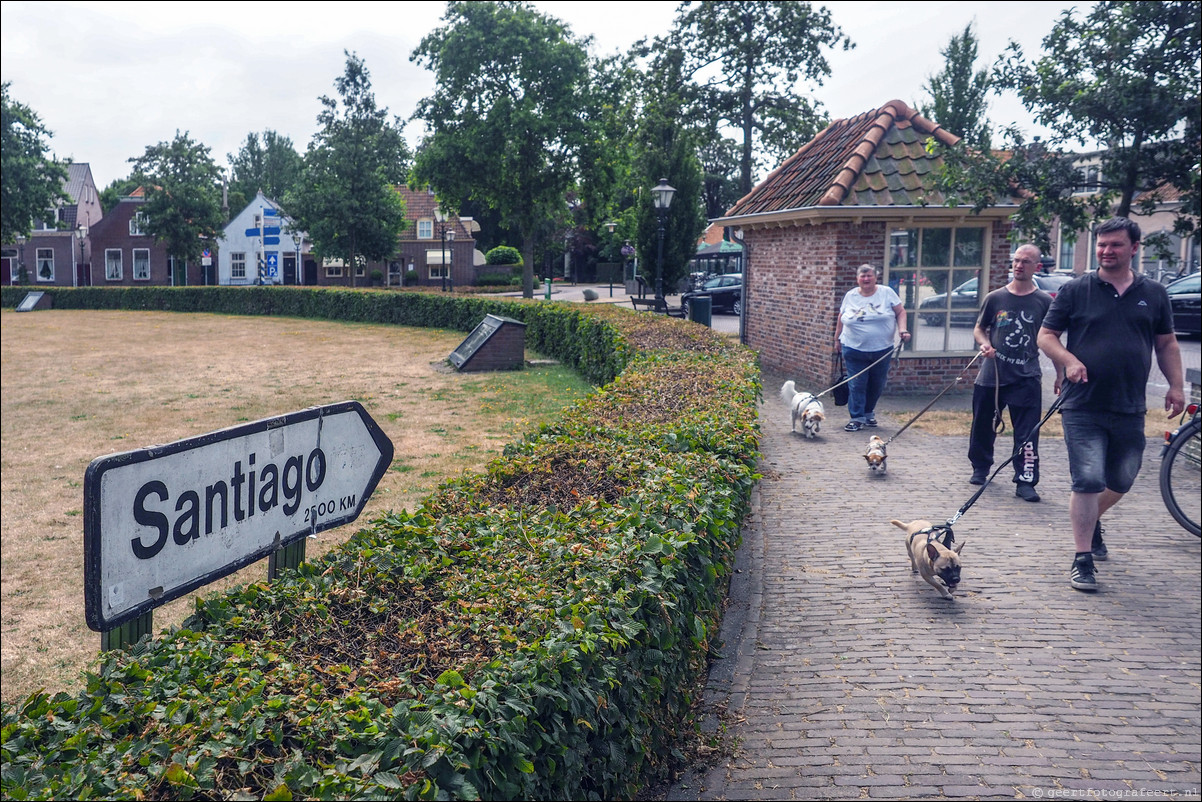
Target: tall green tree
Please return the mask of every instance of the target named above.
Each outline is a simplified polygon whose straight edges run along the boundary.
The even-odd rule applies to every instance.
[[[1056,132],[1058,143],[1074,143],[1103,150],[1101,172],[1107,201],[1114,202],[1114,213],[1125,217],[1133,207],[1137,194],[1167,183],[1187,193],[1185,214],[1198,215],[1198,160],[1202,115],[1199,87],[1202,83],[1201,2],[1176,0],[1169,2],[1100,2],[1081,20],[1073,9],[1067,10],[1042,43],[1044,55],[1031,65],[1024,59],[1021,46],[1012,42],[999,71],[999,84],[1016,91],[1037,122]]]
[[[144,155],[129,160],[132,164],[131,179],[143,187],[146,199],[142,210],[146,217],[145,231],[163,244],[171,256],[191,261],[198,260],[208,241],[218,238],[226,221],[222,212],[220,188],[222,173],[211,157],[209,148],[190,138],[188,134],[177,131],[173,140],[146,147]]]
[[[676,90],[681,64],[679,53],[671,52],[661,59],[651,74],[657,79],[649,84],[637,136],[638,150],[635,174],[642,187],[639,196],[637,246],[642,262],[644,275],[655,280],[658,295],[662,283],[663,294],[674,294],[678,282],[687,272],[688,261],[696,254],[697,241],[705,226],[702,202],[704,186],[701,164],[698,158],[698,139],[694,131],[678,124],[686,98]],[[663,222],[663,260],[659,260],[660,218],[653,206],[651,190],[663,178],[676,190]]]
[[[228,154],[231,177],[230,190],[249,200],[260,190],[271,199],[281,201],[299,180],[303,167],[303,159],[294,146],[290,138],[270,129],[264,131],[261,136],[255,132],[248,133],[237,154]]]
[[[1201,51],[1199,30],[1202,2],[1099,2],[1081,19],[1073,8],[1065,12],[1042,42],[1043,56],[1029,63],[1018,44],[1012,43],[995,68],[996,86],[1016,91],[1035,122],[1054,132],[1050,140],[1032,147],[1011,131],[1006,147],[1015,159],[986,154],[950,153],[949,172],[941,181],[979,209],[1003,192],[1021,194],[1015,234],[1045,241],[1053,218],[1059,216],[1064,233],[1084,229],[1091,219],[1151,210],[1159,200],[1157,189],[1166,185],[1180,191],[1183,203],[1174,226],[1182,236],[1194,230],[1200,210],[1199,159],[1202,106],[1199,95]],[[1086,180],[1073,169],[1070,149],[1083,147],[1101,153],[1100,192],[1082,195]]]
[[[126,197],[140,186],[138,181],[130,177],[115,179],[98,194],[102,210],[106,214],[110,211],[120,202],[121,198]]]
[[[420,101],[413,118],[423,121],[428,132],[416,155],[414,181],[436,187],[441,203],[449,209],[467,197],[498,211],[503,224],[521,231],[523,260],[523,295],[532,298],[535,242],[540,223],[561,213],[576,176],[581,140],[585,133],[580,114],[582,88],[588,79],[586,50],[563,22],[534,10],[527,2],[450,2],[443,18],[445,24],[424,37],[410,58],[435,73],[435,94]]]
[[[2,130],[0,146],[0,196],[0,242],[11,243],[19,236],[29,235],[34,219],[66,198],[62,188],[67,174],[65,166],[47,155],[51,133],[32,109],[10,97],[10,82],[3,82],[0,86],[0,123]]]
[[[728,2],[681,2],[671,38],[661,41],[661,46],[678,48],[686,57],[684,77],[694,82],[700,106],[708,116],[738,130],[741,149],[739,167],[739,194],[751,191],[757,154],[769,163],[778,162],[814,136],[825,122],[818,103],[806,97],[799,86],[802,79],[819,86],[831,71],[824,52],[828,49],[850,49],[854,45],[832,21],[830,11],[807,2],[739,0]]]
[[[953,35],[946,47],[940,51],[945,59],[944,69],[929,77],[924,87],[931,97],[930,103],[920,103],[918,107],[921,114],[937,123],[946,130],[967,141],[968,145],[980,150],[988,150],[990,146],[990,126],[986,114],[991,86],[991,77],[988,68],[975,69],[978,56],[978,40],[971,22],[961,34]]]
[[[299,183],[284,203],[299,227],[310,235],[320,256],[342,259],[350,271],[352,287],[355,283],[355,266],[362,260],[386,260],[396,252],[405,222],[405,204],[397,189],[405,180],[410,156],[399,119],[389,120],[388,108],[378,108],[364,61],[347,51],[344,73],[334,83],[340,99],[324,96],[319,99],[323,107],[317,119],[321,127],[307,150]]]

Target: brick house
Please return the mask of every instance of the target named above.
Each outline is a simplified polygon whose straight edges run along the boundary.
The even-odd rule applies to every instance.
[[[1012,205],[989,208],[974,216],[968,207],[945,206],[929,179],[942,157],[927,150],[928,139],[950,146],[959,140],[897,99],[855,118],[834,121],[735,204],[716,224],[742,228],[745,245],[743,342],[758,351],[763,368],[795,377],[802,386],[819,389],[828,386],[836,366],[834,330],[843,294],[855,287],[858,265],[873,264],[901,297],[913,336],[890,373],[889,392],[927,392],[944,386],[955,378],[975,353],[971,324],[965,324],[989,291],[1006,283],[1009,265]],[[971,375],[961,386],[971,389]]]
[[[444,274],[455,285],[475,284],[477,262],[483,262],[475,250],[474,233],[479,227],[471,218],[452,217],[445,222],[439,220],[438,205],[432,190],[414,190],[401,185],[397,189],[406,204],[405,224],[399,236],[397,250],[389,260],[364,262],[357,269],[354,278],[354,286],[370,286],[372,274],[378,272],[383,286],[401,286],[408,271],[415,271],[419,286],[442,286]],[[325,285],[351,286],[350,269],[340,259],[325,259],[317,267],[317,283]],[[443,231],[455,233],[443,243]]]
[[[91,227],[90,234],[91,248],[95,261],[92,278],[92,286],[128,286],[151,285],[184,286],[203,284],[205,279],[201,266],[168,256],[165,244],[158,242],[145,231],[145,217],[142,208],[146,200],[140,188],[118,202],[102,220]]]
[[[62,189],[67,198],[34,222],[29,237],[19,237],[17,243],[4,246],[0,280],[7,284],[18,284],[23,263],[29,283],[34,286],[87,286],[93,283],[91,272],[91,251],[88,240],[90,227],[102,220],[103,212],[89,163],[69,163]]]
[[[1133,261],[1133,269],[1165,282],[1180,273],[1196,272],[1202,262],[1202,232],[1196,231],[1185,239],[1174,232],[1174,223],[1183,205],[1182,193],[1178,188],[1165,184],[1148,191],[1137,192],[1129,218],[1140,225],[1144,237],[1159,235],[1164,239],[1165,249],[1141,247]],[[1074,232],[1061,225],[1058,219],[1052,229],[1055,241],[1053,255],[1058,269],[1070,270],[1078,275],[1097,268],[1093,229]],[[1075,195],[1089,195],[1100,191],[1103,183],[1102,164],[1103,150],[1075,155],[1074,164],[1081,176],[1081,184]],[[1152,200],[1150,210],[1144,210],[1143,204]]]

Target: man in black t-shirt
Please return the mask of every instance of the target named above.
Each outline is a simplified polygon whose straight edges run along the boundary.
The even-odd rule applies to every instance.
[[[974,338],[985,359],[975,381],[973,399],[973,416],[968,455],[973,470],[970,484],[983,485],[994,460],[995,424],[1003,409],[1009,408],[1015,453],[1013,464],[1016,496],[1030,502],[1041,500],[1034,487],[1039,481],[1038,454],[1039,438],[1036,426],[1039,421],[1042,395],[1041,372],[1036,336],[1052,301],[1052,297],[1036,286],[1032,277],[1040,266],[1041,251],[1034,244],[1025,244],[1017,248],[1012,258],[1012,279],[1007,285],[990,293],[986,298],[974,331]]]
[[[1082,591],[1097,590],[1094,559],[1106,559],[1107,550],[1101,539],[1100,516],[1116,504],[1130,488],[1141,467],[1145,443],[1146,386],[1154,350],[1159,368],[1169,382],[1164,405],[1171,418],[1184,410],[1183,371],[1167,293],[1162,285],[1134,273],[1130,265],[1142,239],[1138,225],[1125,218],[1112,218],[1095,230],[1098,270],[1071,281],[1059,290],[1038,334],[1038,346],[1064,373],[1070,384],[1063,389],[1062,418],[1071,476],[1070,516],[1076,552],[1070,575],[1071,586]],[[1059,339],[1067,331],[1067,348]]]

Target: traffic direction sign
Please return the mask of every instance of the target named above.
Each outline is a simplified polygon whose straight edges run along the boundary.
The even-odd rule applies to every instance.
[[[356,520],[393,458],[392,443],[358,401],[349,401],[295,412],[163,445],[97,458],[86,469],[84,489],[85,612],[88,626],[101,633],[263,558],[295,540]]]

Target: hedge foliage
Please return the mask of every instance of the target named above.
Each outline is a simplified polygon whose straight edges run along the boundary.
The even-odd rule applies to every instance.
[[[155,309],[302,316],[470,330],[488,312],[526,321],[529,346],[569,363],[602,387],[549,424],[513,443],[481,473],[444,483],[415,510],[382,514],[339,548],[279,580],[207,597],[185,627],[102,657],[76,696],[40,693],[3,708],[2,785],[5,798],[212,798],[625,799],[665,772],[691,716],[715,635],[738,534],[757,475],[759,373],[753,354],[692,323],[604,306],[492,301],[444,294],[266,288],[54,290],[55,308]],[[2,302],[9,307],[22,295],[5,288]]]

